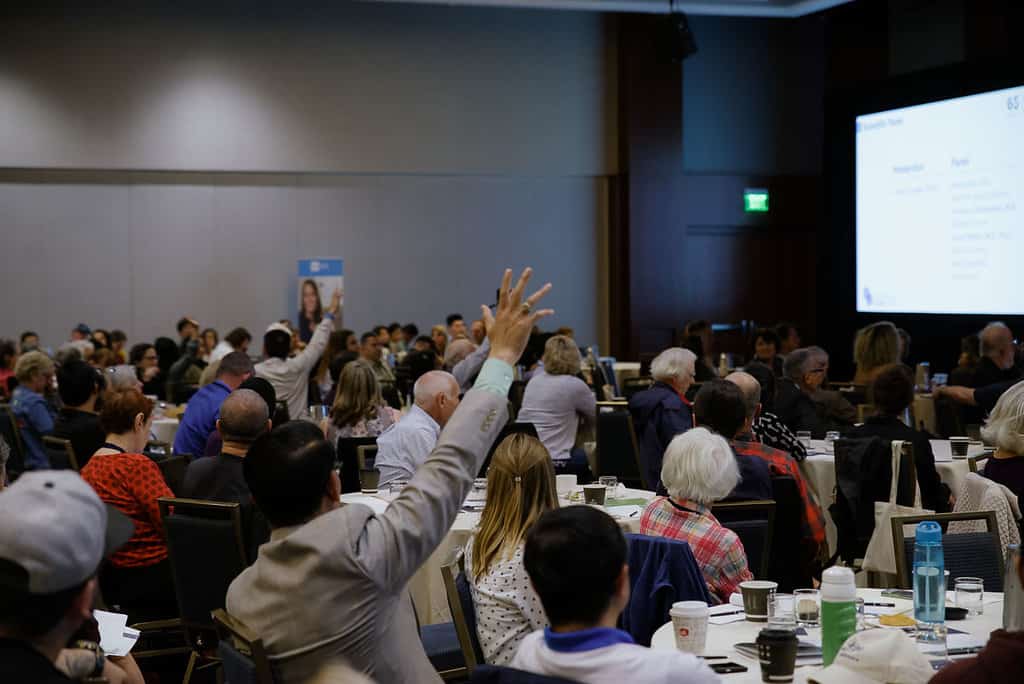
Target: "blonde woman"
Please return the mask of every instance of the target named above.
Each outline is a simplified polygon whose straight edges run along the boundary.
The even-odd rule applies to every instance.
[[[999,398],[981,431],[985,443],[996,446],[996,450],[992,457],[985,462],[983,475],[988,478],[1007,487],[1020,499],[1024,499],[1024,382],[1019,382],[1011,387]]]
[[[558,507],[553,468],[549,454],[539,440],[526,434],[512,434],[497,447],[487,474],[487,497],[479,526],[465,547],[465,565],[477,616],[477,632],[486,663],[506,666],[512,659],[522,639],[532,632],[548,626],[548,621],[523,565],[524,540],[531,527],[543,513]]]
[[[584,381],[579,378],[581,359],[578,347],[572,339],[557,334],[546,341],[543,357],[543,369],[535,373],[526,386],[521,409],[517,421],[534,423],[540,439],[551,455],[557,473],[575,473],[585,482],[589,480],[590,472],[583,449],[573,448],[581,421],[589,425],[596,420],[596,397]]]
[[[380,386],[372,367],[364,361],[353,361],[346,365],[339,378],[337,392],[330,414],[324,425],[326,438],[334,445],[340,437],[376,437],[397,421],[399,417],[399,413],[387,406],[382,397]]]
[[[854,384],[870,385],[885,366],[900,362],[900,344],[898,330],[893,323],[886,321],[881,321],[862,328],[856,334],[854,345],[854,359],[856,366],[856,371],[854,379]]]

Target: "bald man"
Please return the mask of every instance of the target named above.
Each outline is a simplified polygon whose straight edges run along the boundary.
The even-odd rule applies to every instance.
[[[255,558],[257,546],[269,539],[269,526],[253,509],[251,494],[243,474],[243,463],[252,442],[271,428],[268,405],[260,394],[250,389],[237,389],[226,398],[221,406],[216,428],[224,443],[218,456],[195,459],[186,470],[181,495],[186,498],[240,503],[243,534],[250,560]]]
[[[459,385],[450,373],[439,371],[430,371],[419,378],[414,386],[414,405],[402,419],[377,438],[378,452],[375,466],[380,472],[380,484],[384,485],[393,481],[408,480],[425,461],[436,445],[440,433],[459,404]]]

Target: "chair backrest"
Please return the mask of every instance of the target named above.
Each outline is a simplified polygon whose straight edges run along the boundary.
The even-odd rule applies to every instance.
[[[358,465],[360,470],[371,469],[375,468],[375,461],[377,454],[378,448],[376,444],[370,445],[360,445],[356,447]]]
[[[192,454],[175,454],[175,455],[160,459],[155,461],[167,485],[176,496],[180,494],[184,481],[185,472],[192,459]]]
[[[649,388],[654,384],[654,380],[649,376],[644,376],[640,377],[624,378],[622,385],[622,394],[627,400],[637,393]]]
[[[342,493],[358,492],[361,488],[359,472],[358,447],[376,445],[376,437],[340,437],[336,446],[336,456],[339,462]]]
[[[169,553],[169,561],[181,618],[193,642],[213,631],[212,610],[223,608],[229,585],[247,565],[245,547],[242,535],[240,504],[233,503],[162,497],[158,501]]]
[[[575,681],[561,678],[536,674],[507,667],[488,665],[480,665],[473,672],[469,680],[470,684],[579,684]]]
[[[989,452],[978,456],[971,456],[967,458],[967,462],[970,473],[979,473],[978,463],[987,460],[992,456]]]
[[[251,630],[242,623],[229,615],[222,609],[216,609],[212,616],[219,639],[218,652],[222,662],[226,684],[275,684],[275,679],[262,639],[258,638]]]
[[[70,440],[48,436],[43,436],[42,440],[44,449],[48,457],[51,469],[70,469],[75,471],[79,471],[79,464],[72,444]]]
[[[17,422],[10,405],[6,403],[0,403],[0,433],[10,448],[10,454],[8,458],[7,469],[8,474],[16,476],[24,470],[24,448]]]
[[[835,502],[829,509],[836,526],[838,554],[848,562],[863,557],[874,529],[874,503],[889,500],[892,472],[891,443],[876,437],[855,439],[839,439],[834,444],[834,461],[836,488]],[[916,492],[916,469],[914,465],[912,449],[901,455],[900,478],[897,488],[897,503],[906,506],[913,506]]]
[[[904,536],[904,525],[914,525],[923,521],[934,521],[945,527],[952,521],[982,520],[986,522],[986,532],[976,532],[957,534],[944,534],[942,539],[943,545],[945,568],[949,573],[950,581],[963,576],[979,577],[983,579],[986,591],[1003,592],[1003,564],[997,519],[995,511],[977,511],[975,512],[931,514],[908,516],[893,516],[890,521],[898,583],[902,588],[912,588],[914,538]]]
[[[471,590],[464,566],[464,556],[459,552],[451,562],[441,566],[442,579],[445,587],[446,596],[467,671],[471,674],[476,666],[484,662],[484,658],[476,629],[477,622]]]
[[[525,422],[510,422],[504,427],[492,444],[484,460],[478,473],[477,477],[481,478],[485,478],[493,455],[497,448],[509,435],[519,433],[526,434],[539,440],[539,435],[533,423]]]
[[[513,408],[513,415],[517,416],[521,408],[527,383],[526,381],[518,380],[514,380],[510,386],[508,393],[508,398]]]
[[[801,529],[803,517],[803,501],[795,480],[788,476],[773,476],[771,479],[773,498],[776,504],[774,526],[788,533],[774,536],[768,562],[768,576],[779,583],[778,591],[790,594],[796,588],[811,586],[810,558],[806,558],[806,552],[799,533],[795,532]]]
[[[748,567],[757,579],[768,579],[770,570],[769,565],[774,532],[776,503],[773,499],[759,501],[741,501],[717,503],[712,507],[712,513],[722,525],[736,533],[744,547],[748,562]]]
[[[650,489],[655,488],[649,483],[645,482],[640,464],[639,449],[631,415],[627,406],[607,406],[604,402],[597,412],[596,425],[595,477],[606,475],[614,475],[628,487]]]

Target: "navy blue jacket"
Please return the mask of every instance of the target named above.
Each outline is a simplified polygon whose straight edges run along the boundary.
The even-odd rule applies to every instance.
[[[692,428],[693,424],[691,409],[673,388],[663,382],[656,382],[648,389],[640,392],[633,396],[629,403],[629,407],[637,437],[640,452],[642,473],[647,485],[664,493],[660,483],[663,455],[673,437]]]

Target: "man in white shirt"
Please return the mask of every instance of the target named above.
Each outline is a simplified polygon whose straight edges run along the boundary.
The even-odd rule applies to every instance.
[[[414,403],[408,413],[378,437],[378,451],[375,464],[380,473],[380,484],[384,485],[392,481],[409,480],[435,447],[440,433],[459,404],[459,386],[451,374],[441,371],[430,371],[419,378],[413,387]]]
[[[251,334],[243,327],[239,327],[230,331],[214,348],[211,352],[207,363],[213,363],[218,361],[228,354],[234,351],[248,352],[248,347],[252,338]]]
[[[524,565],[550,622],[551,628],[531,633],[523,640],[511,664],[514,668],[542,675],[560,677],[585,684],[617,684],[624,681],[633,684],[702,684],[720,681],[718,677],[700,658],[675,650],[654,650],[635,644],[629,634],[615,628],[618,617],[629,601],[630,591],[626,541],[616,522],[604,512],[590,506],[577,505],[553,510],[541,516],[528,534],[524,552]]]
[[[307,409],[309,376],[311,370],[320,360],[334,326],[334,318],[340,306],[341,293],[337,289],[333,294],[329,307],[323,313],[323,320],[318,324],[313,336],[302,352],[289,358],[292,342],[292,332],[281,323],[271,324],[264,335],[264,354],[267,359],[255,366],[255,375],[269,381],[274,387],[278,400],[287,403],[290,419],[310,419]]]

